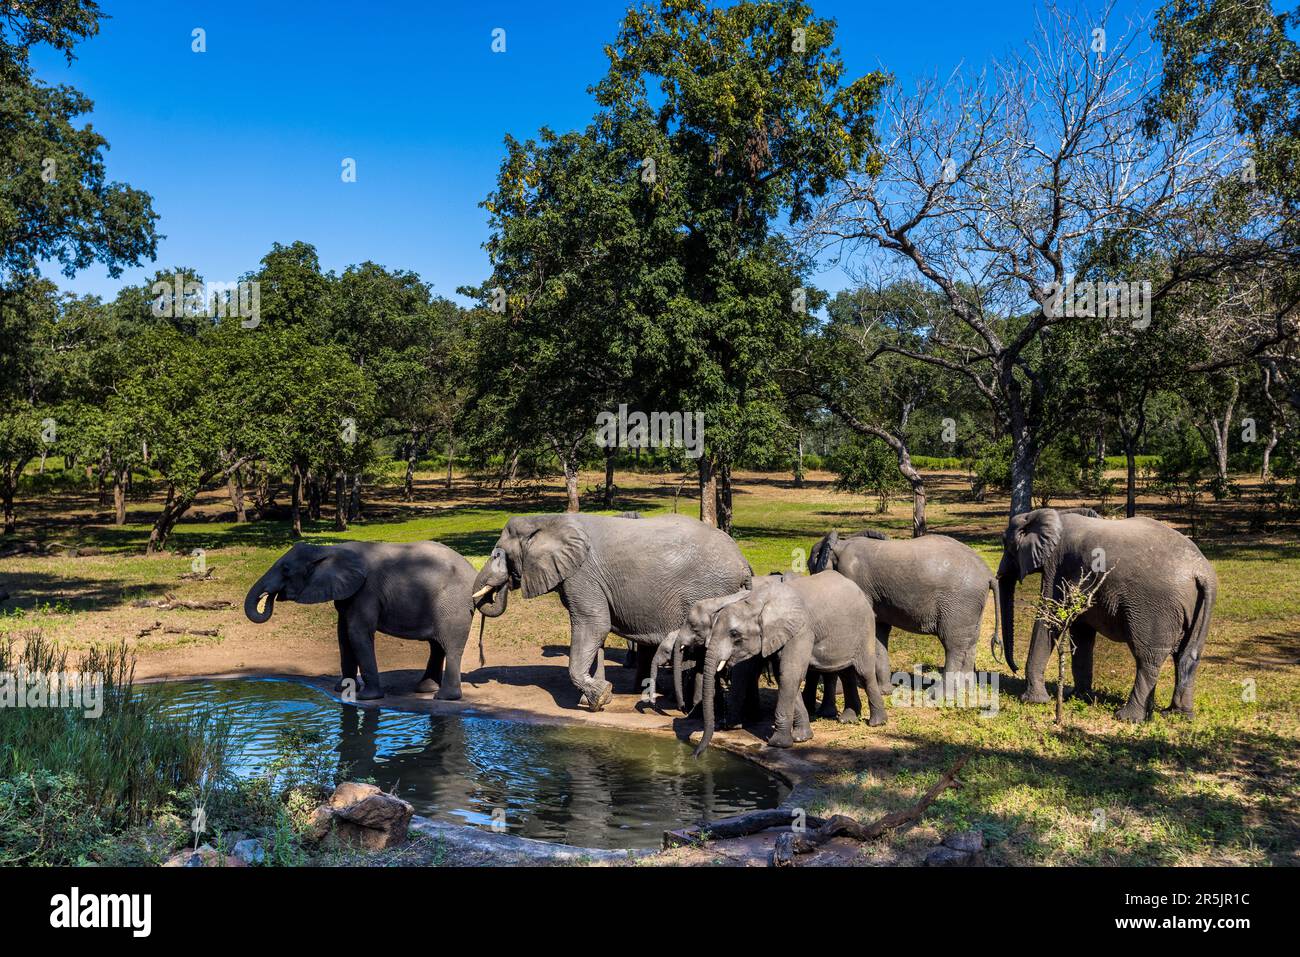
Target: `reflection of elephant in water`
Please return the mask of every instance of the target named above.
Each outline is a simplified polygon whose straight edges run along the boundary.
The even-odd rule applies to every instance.
[[[704,733],[696,755],[708,747],[714,730],[714,692],[716,672],[728,664],[733,665],[757,657],[779,656],[778,701],[770,747],[786,747],[813,737],[798,686],[810,667],[823,672],[839,672],[851,668],[868,693],[871,725],[885,724],[886,716],[875,667],[874,615],[865,595],[853,582],[836,572],[828,571],[816,575],[790,578],[773,583],[723,607],[716,613],[705,649],[703,709]]]
[[[1004,535],[1004,554],[998,571],[1003,605],[1003,635],[1006,658],[1014,670],[1014,628],[1012,616],[1015,588],[1028,575],[1042,571],[1041,596],[1061,600],[1066,584],[1082,582],[1093,589],[1093,604],[1071,628],[1073,676],[1076,694],[1091,694],[1095,634],[1127,643],[1136,660],[1136,679],[1128,700],[1114,715],[1121,721],[1140,721],[1152,716],[1156,681],[1163,661],[1172,654],[1175,664],[1175,685],[1169,711],[1192,715],[1195,679],[1217,593],[1217,573],[1192,541],[1164,524],[1144,517],[1109,521],[1086,513],[1048,508],[1013,516]],[[1040,621],[1034,625],[1026,671],[1027,688],[1022,700],[1039,703],[1049,701],[1042,674],[1057,636]]]
[[[729,535],[694,519],[678,515],[643,518],[568,513],[513,517],[505,526],[490,557],[473,582],[474,602],[491,602],[482,610],[490,618],[505,611],[507,591],[521,586],[527,599],[555,590],[569,614],[571,627],[570,678],[593,710],[600,710],[612,697],[612,687],[597,664],[599,651],[610,632],[653,648],[686,620],[687,612],[696,601],[733,592],[749,584],[752,572]]]
[[[470,593],[475,570],[461,555],[438,542],[405,543],[353,542],[327,546],[298,543],[284,555],[251,587],[244,604],[247,618],[259,624],[270,619],[276,598],[308,604],[334,600],[338,615],[338,634],[342,679],[336,690],[343,690],[348,679],[355,682],[359,668],[363,684],[356,697],[366,700],[384,697],[374,651],[374,633],[378,631],[400,638],[429,641],[430,653],[426,670],[415,690],[424,694],[436,690],[438,699],[455,700],[461,697],[460,666],[472,616]],[[263,611],[257,609],[264,595],[267,600]]]

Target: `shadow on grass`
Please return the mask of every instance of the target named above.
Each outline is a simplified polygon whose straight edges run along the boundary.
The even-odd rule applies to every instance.
[[[115,578],[90,578],[72,575],[53,575],[41,572],[5,572],[4,587],[9,593],[9,598],[0,604],[0,608],[7,612],[17,608],[25,612],[40,611],[47,606],[57,610],[70,612],[97,611],[119,608],[130,600],[160,596],[175,587],[167,583],[127,583]]]

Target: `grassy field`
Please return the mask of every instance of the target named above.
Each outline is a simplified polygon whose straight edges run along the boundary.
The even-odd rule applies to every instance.
[[[1294,864],[1300,861],[1300,773],[1300,539],[1294,526],[1249,532],[1252,486],[1245,478],[1242,502],[1204,506],[1200,546],[1219,571],[1220,595],[1198,682],[1194,720],[1158,717],[1143,726],[1118,725],[1110,716],[1132,687],[1133,667],[1127,648],[1098,641],[1095,702],[1068,700],[1065,728],[1054,726],[1052,707],[1021,705],[1022,682],[994,660],[985,641],[977,665],[1000,674],[998,713],[983,717],[978,710],[893,707],[885,730],[817,722],[815,741],[799,746],[837,770],[821,775],[822,796],[813,813],[833,810],[868,817],[911,803],[959,753],[974,750],[961,789],[947,792],[931,809],[925,825],[897,839],[925,844],[936,833],[974,825],[993,838],[992,861],[1011,864]],[[154,503],[133,501],[127,526],[116,528],[92,496],[68,490],[22,506],[20,533],[1,545],[0,581],[19,598],[0,613],[0,633],[40,630],[73,646],[126,637],[141,656],[195,642],[222,642],[224,625],[216,636],[152,635],[137,639],[128,630],[132,601],[175,592],[240,600],[248,586],[292,541],[283,520],[234,525],[223,495],[206,495],[192,519],[178,527],[168,556],[142,556]],[[509,515],[563,507],[559,482],[504,498],[462,476],[448,493],[433,475],[421,475],[414,503],[405,503],[394,490],[376,489],[364,521],[339,534],[328,521],[308,525],[305,535],[314,541],[438,539],[481,564]],[[910,533],[910,501],[897,501],[885,515],[865,514],[863,499],[830,491],[830,475],[814,472],[804,489],[794,489],[788,476],[748,473],[736,476],[735,535],[757,573],[798,567],[816,539],[829,528],[851,529],[869,524],[901,537]],[[1006,499],[971,502],[961,474],[931,472],[930,528],[966,541],[994,566]],[[567,619],[550,595],[534,602],[515,601],[493,640],[523,643],[567,644]],[[680,477],[621,474],[617,510],[633,508],[649,513],[671,510]],[[936,638],[895,633],[890,645],[896,672],[940,665],[942,651]],[[332,608],[314,605],[290,620],[333,643]],[[1159,499],[1142,497],[1141,512],[1186,528],[1185,516]],[[214,572],[211,582],[181,582],[198,548]],[[1021,602],[1017,656],[1023,663],[1032,608]],[[219,617],[199,611],[173,614],[208,628]],[[1167,663],[1156,695],[1167,705],[1173,674]],[[688,482],[679,503],[682,511],[694,513]],[[1027,603],[1036,593],[1036,577],[1019,591]],[[1073,498],[1052,504],[1098,504]],[[593,489],[598,476],[582,476]]]

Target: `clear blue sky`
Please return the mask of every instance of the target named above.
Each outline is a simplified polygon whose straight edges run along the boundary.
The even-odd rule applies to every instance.
[[[492,186],[506,132],[525,139],[544,124],[560,130],[583,126],[593,111],[587,88],[605,72],[603,45],[614,38],[626,1],[438,3],[380,2],[150,2],[104,0],[111,16],[70,67],[48,49],[33,56],[41,79],[72,84],[96,102],[90,122],[109,139],[108,175],[152,194],[162,235],[157,262],[113,280],[97,265],[69,280],[46,268],[62,288],[110,297],[126,282],[139,282],[159,267],[192,266],[210,280],[230,281],[254,267],[273,242],[308,241],[316,246],[324,268],[339,270],[365,260],[416,271],[443,296],[487,277],[485,212],[477,205]],[[1035,0],[911,0],[812,0],[817,14],[837,19],[839,44],[852,76],[883,66],[908,85],[918,76],[983,62],[1022,43],[1034,32]],[[832,291],[848,283],[839,272],[824,272],[816,281]],[[342,158],[356,159],[357,183],[340,182]],[[497,26],[506,30],[506,53],[491,53],[491,33]],[[207,53],[191,52],[191,30],[206,29]]]

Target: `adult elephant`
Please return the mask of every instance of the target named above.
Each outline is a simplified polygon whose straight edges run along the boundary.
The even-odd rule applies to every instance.
[[[715,614],[705,648],[703,708],[704,732],[696,753],[697,757],[709,746],[715,727],[714,701],[716,673],[726,666],[735,667],[756,658],[777,658],[779,675],[777,707],[769,747],[785,747],[812,738],[808,717],[798,690],[809,668],[833,674],[849,669],[867,691],[870,725],[882,725],[887,721],[882,693],[876,680],[874,622],[871,605],[859,587],[834,570],[815,575],[792,577],[754,590],[742,599],[721,606]],[[856,683],[850,683],[849,707],[861,707],[856,697]]]
[[[943,674],[974,678],[975,659],[988,592],[994,591],[994,642],[998,631],[998,584],[986,563],[973,549],[950,537],[930,534],[910,539],[891,539],[877,531],[868,529],[842,538],[833,530],[813,547],[808,568],[815,574],[832,568],[856,583],[870,600],[875,616],[878,647],[876,656],[877,682],[882,688],[890,686],[888,643],[892,628],[938,637],[945,651]],[[833,713],[833,675],[826,678]]]
[[[349,680],[355,685],[359,670],[362,684],[355,697],[368,701],[385,696],[373,649],[376,630],[403,639],[428,641],[430,653],[426,669],[415,690],[421,693],[437,692],[439,700],[458,700],[461,696],[461,661],[473,613],[470,598],[475,571],[467,560],[452,549],[434,541],[407,543],[351,542],[335,545],[295,544],[249,589],[244,606],[246,616],[256,624],[270,620],[276,599],[308,604],[334,601],[338,616],[337,627],[342,677],[335,691],[345,691]]]
[[[570,677],[595,712],[600,710],[612,699],[612,688],[596,661],[610,632],[654,651],[671,632],[685,624],[689,610],[695,602],[734,592],[749,585],[753,572],[728,534],[689,517],[676,515],[645,518],[567,513],[513,517],[508,521],[486,563],[473,582],[473,601],[492,603],[483,612],[490,618],[505,612],[507,591],[522,587],[526,599],[556,591],[571,618]]]
[[[1066,585],[1080,582],[1093,588],[1093,605],[1072,625],[1071,636],[1075,649],[1071,657],[1076,694],[1090,694],[1092,687],[1095,634],[1128,644],[1136,662],[1136,678],[1127,702],[1114,713],[1118,720],[1134,722],[1151,718],[1155,687],[1163,661],[1172,654],[1175,664],[1175,684],[1169,712],[1192,715],[1194,683],[1217,594],[1217,576],[1212,566],[1192,541],[1168,526],[1145,517],[1110,520],[1099,518],[1095,513],[1044,508],[1013,516],[1003,538],[1004,554],[998,571],[1003,609],[1003,636],[1006,659],[1015,671],[1013,607],[1016,585],[1029,575],[1042,572],[1041,596],[1062,599]],[[1058,636],[1038,621],[1032,634],[1026,672],[1027,688],[1021,700],[1040,703],[1049,701],[1042,672]]]

